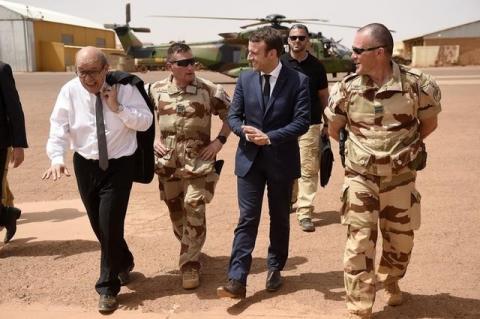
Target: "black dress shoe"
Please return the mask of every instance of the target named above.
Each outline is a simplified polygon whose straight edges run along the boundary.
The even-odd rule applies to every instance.
[[[118,308],[118,304],[117,300],[115,296],[106,294],[105,295],[101,294],[99,300],[98,307],[98,311],[103,314],[105,314],[110,313],[114,311]]]
[[[274,292],[278,290],[282,285],[283,281],[279,270],[269,270],[268,273],[266,283],[266,290],[270,292]]]
[[[219,298],[223,298],[227,297],[232,298],[245,298],[246,294],[246,286],[241,283],[240,281],[233,279],[229,279],[228,283],[226,285],[218,287],[217,290],[217,295]]]
[[[130,283],[131,278],[130,277],[130,273],[133,269],[134,268],[134,264],[133,264],[124,270],[119,272],[118,277],[120,281],[121,286],[124,286]]]
[[[16,222],[18,218],[19,218],[21,214],[21,210],[17,208],[13,207],[4,207],[4,212],[5,216],[4,216],[6,232],[4,239],[4,243],[8,243],[14,236],[16,232],[17,227],[16,226]]]

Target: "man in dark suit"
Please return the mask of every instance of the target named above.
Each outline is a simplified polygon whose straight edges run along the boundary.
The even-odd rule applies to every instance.
[[[251,254],[254,248],[261,212],[264,190],[267,185],[270,220],[270,243],[267,260],[268,272],[266,286],[267,291],[276,291],[282,284],[280,272],[285,265],[288,255],[290,202],[293,180],[300,177],[300,160],[298,138],[308,130],[310,118],[309,82],[307,76],[281,65],[278,57],[284,52],[281,32],[269,27],[256,30],[249,38],[248,59],[254,70],[243,72],[238,79],[228,118],[232,131],[240,137],[236,156],[235,173],[237,177],[238,198],[240,211],[239,223],[235,231],[233,245],[228,274],[228,283],[218,288],[216,293],[220,297],[243,298],[246,294],[246,283],[252,260]]]
[[[0,62],[0,183],[5,182],[4,174],[9,148],[13,147],[11,159],[14,168],[18,167],[24,160],[24,148],[28,148],[26,136],[24,116],[10,65]],[[6,234],[4,240],[5,243],[10,242],[16,231],[16,220],[20,217],[21,211],[14,207],[7,207],[0,203],[0,227],[6,227]],[[3,185],[0,185],[0,200],[2,197]]]

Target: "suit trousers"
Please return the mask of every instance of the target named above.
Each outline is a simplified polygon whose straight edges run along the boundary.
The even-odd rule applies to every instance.
[[[104,172],[99,166],[98,160],[88,160],[75,152],[73,160],[75,173],[78,187],[82,201],[86,209],[91,226],[101,246],[100,276],[95,286],[97,293],[102,294],[118,295],[120,289],[119,272],[127,270],[133,265],[133,257],[124,238],[124,222],[133,180],[134,164],[134,156],[128,156],[117,159],[110,159],[108,168]]]
[[[2,186],[1,195],[1,200],[3,205],[6,206],[13,207],[14,205],[13,200],[14,202],[14,196],[9,186],[8,180],[7,178],[9,166],[9,163],[13,155],[13,148],[9,147],[7,151],[7,155],[6,160],[4,166],[3,178],[1,181],[1,188]]]
[[[4,168],[6,164],[7,160],[8,149],[6,148],[0,148],[0,167],[2,168],[0,171],[0,184],[4,179],[4,172],[5,172]],[[4,207],[2,203],[0,201],[0,226],[4,226],[6,221],[5,219],[6,217],[4,211]],[[3,194],[2,195],[3,185],[0,185],[0,199],[2,198]]]
[[[240,213],[239,222],[235,230],[231,257],[229,265],[228,278],[237,280],[246,285],[247,277],[250,270],[252,259],[252,253],[255,245],[261,214],[262,204],[265,187],[267,185],[267,192],[270,220],[270,229],[269,234],[270,244],[268,249],[267,266],[269,270],[283,270],[288,257],[290,223],[289,225],[290,202],[292,191],[293,179],[282,179],[282,172],[275,171],[271,166],[268,158],[261,148],[249,172],[243,177],[237,177],[237,188]]]

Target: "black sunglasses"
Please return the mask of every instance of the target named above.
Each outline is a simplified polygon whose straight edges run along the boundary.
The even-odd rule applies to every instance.
[[[189,58],[191,59],[186,59],[174,61],[169,62],[171,63],[175,63],[179,66],[182,67],[186,67],[190,65],[195,65],[196,63],[196,62],[195,58]]]
[[[300,41],[304,41],[306,38],[306,36],[289,36],[289,39],[293,41],[296,41],[298,39]]]
[[[386,47],[383,45],[378,46],[369,48],[360,48],[352,46],[352,50],[355,54],[360,55],[365,52],[368,51],[372,51],[379,48]]]

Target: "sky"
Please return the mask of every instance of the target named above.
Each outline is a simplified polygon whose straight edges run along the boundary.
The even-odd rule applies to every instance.
[[[304,0],[300,1],[258,0],[229,1],[225,0],[185,0],[181,1],[167,0],[150,1],[146,0],[82,0],[78,1],[68,0],[9,0],[16,2],[47,9],[84,18],[100,24],[109,23],[125,24],[125,3],[131,2],[131,27],[149,27],[153,32],[136,34],[142,41],[157,44],[173,41],[185,40],[187,42],[218,40],[220,32],[238,32],[240,26],[254,21],[231,21],[215,20],[154,18],[150,15],[186,15],[245,18],[261,18],[274,13],[283,15],[288,18],[327,19],[330,23],[361,26],[374,22],[379,22],[396,31],[393,35],[396,42],[469,22],[480,20],[480,0],[405,0],[399,1],[375,0]],[[324,36],[338,40],[344,45],[350,48],[356,29],[309,25],[310,31],[322,32]]]

